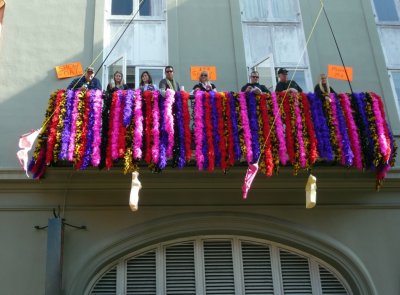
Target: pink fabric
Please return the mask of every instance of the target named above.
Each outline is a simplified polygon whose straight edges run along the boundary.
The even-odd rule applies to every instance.
[[[28,153],[32,148],[34,142],[38,136],[41,130],[42,129],[38,129],[36,130],[32,130],[31,132],[24,134],[20,136],[19,145],[20,150],[16,153],[18,159],[20,163],[25,171],[27,176],[29,177],[27,169],[28,161]]]
[[[243,195],[243,199],[247,199],[247,195],[253,181],[257,173],[258,169],[258,163],[253,163],[255,164],[250,164],[247,170],[246,174],[242,188]]]

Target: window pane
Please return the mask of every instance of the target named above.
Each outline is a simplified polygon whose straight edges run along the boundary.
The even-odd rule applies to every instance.
[[[377,16],[379,21],[399,21],[399,17],[397,12],[396,7],[394,0],[374,0],[375,9],[377,14]]]
[[[146,0],[144,1],[143,1],[141,5],[139,10],[139,14],[142,16],[149,16],[153,15],[151,13],[151,2],[150,0]]]
[[[132,13],[133,7],[133,1],[131,0],[112,0],[111,14],[114,15],[129,15]]]
[[[154,69],[140,68],[139,73],[139,78],[144,71],[145,71],[149,72],[152,78],[153,82],[153,84],[157,86],[158,88],[159,83],[163,78],[163,68],[158,69]],[[140,78],[138,79],[140,80]],[[138,82],[140,83],[140,81]]]
[[[306,84],[305,72],[302,70],[297,70],[293,78],[293,79],[303,90],[303,92],[306,92],[308,90]],[[288,69],[288,79],[292,79],[293,74],[294,70],[292,70]]]
[[[399,110],[399,114],[400,112],[400,72],[392,72],[392,77],[395,90],[395,94],[397,95],[397,103]]]
[[[139,9],[139,15],[142,16],[161,16],[162,5],[162,1],[160,0],[144,0],[141,5]],[[139,0],[139,4],[140,2],[140,0]]]
[[[296,1],[290,0],[281,0],[277,1],[272,1],[272,16],[274,19],[285,20],[290,20],[295,21],[297,18]]]

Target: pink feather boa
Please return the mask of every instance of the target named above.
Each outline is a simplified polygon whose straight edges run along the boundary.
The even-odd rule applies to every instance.
[[[142,150],[143,124],[142,102],[142,98],[140,89],[136,89],[134,93],[134,119],[133,150],[133,158],[137,160],[142,158]]]
[[[153,163],[157,164],[159,160],[160,150],[159,151],[160,145],[160,114],[158,102],[159,95],[159,91],[152,91],[153,95],[153,125],[152,132],[153,138],[152,155],[152,159]]]
[[[244,142],[246,149],[246,154],[247,162],[250,163],[253,161],[252,143],[252,139],[251,134],[249,123],[248,113],[246,101],[246,93],[244,92],[240,92],[239,95],[240,112],[242,124],[244,138]]]
[[[167,158],[172,158],[173,154],[172,155],[174,143],[174,119],[172,111],[172,107],[175,99],[175,93],[172,89],[167,89],[166,93],[165,108],[165,121],[164,119],[165,124],[165,128],[168,135],[168,144],[167,148],[166,153]]]
[[[203,122],[203,105],[202,101],[203,93],[202,91],[196,91],[195,95],[194,118],[195,123],[194,130],[194,134],[196,146],[195,150],[196,158],[197,165],[199,170],[203,170],[204,166],[204,156],[202,152],[203,132],[204,125]]]
[[[306,169],[306,155],[303,138],[303,134],[302,129],[303,131],[302,121],[302,117],[299,105],[298,96],[297,98],[297,93],[292,93],[295,109],[295,117],[296,115],[295,121],[297,132],[297,139],[299,147],[299,159],[300,167],[304,169],[305,167]]]
[[[112,120],[113,120],[112,125],[112,131],[110,141],[111,139],[111,156],[112,160],[114,160],[118,159],[119,155],[119,149],[118,151],[119,143],[119,134],[121,126],[121,98],[122,92],[123,91],[119,90],[117,92],[117,96],[115,102],[115,108],[114,108]]]
[[[91,161],[93,166],[96,167],[99,165],[101,157],[100,150],[101,138],[102,116],[102,92],[99,90],[95,90],[95,94],[93,104],[94,119],[93,130],[92,154],[92,158]]]
[[[271,96],[272,102],[273,111],[276,133],[278,141],[279,147],[279,155],[280,161],[282,165],[286,165],[288,160],[287,156],[287,152],[286,143],[283,127],[281,116],[276,94],[274,91]],[[273,128],[273,126],[271,126],[271,131]]]
[[[372,98],[372,107],[375,117],[376,121],[377,133],[380,150],[381,153],[386,164],[389,161],[391,152],[390,142],[388,142],[388,139],[385,133],[384,120],[381,113],[377,96],[373,93],[370,93],[370,94]]]

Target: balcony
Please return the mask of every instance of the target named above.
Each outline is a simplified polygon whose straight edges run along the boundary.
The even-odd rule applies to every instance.
[[[361,171],[368,170],[375,172],[378,188],[395,160],[397,147],[385,117],[382,99],[374,93],[330,94],[329,98],[321,98],[312,93],[307,94],[286,92],[259,95],[228,92],[197,92],[193,97],[186,92],[167,91],[165,98],[156,91],[125,90],[115,92],[110,96],[98,90],[83,91],[59,90],[51,94],[42,129],[29,168],[34,178],[43,178],[47,166],[71,166],[75,169],[84,170],[90,166],[109,169],[116,165],[126,173],[136,171],[141,165],[148,165],[153,172],[164,170],[167,166],[182,168],[186,166],[196,166],[198,170],[213,171],[217,168],[227,172],[232,166],[259,162],[260,173],[271,176],[284,166],[292,166],[293,174],[310,169],[317,165],[353,167]]]

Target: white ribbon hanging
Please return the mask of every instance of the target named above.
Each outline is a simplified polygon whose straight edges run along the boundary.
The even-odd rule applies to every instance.
[[[310,174],[305,188],[306,194],[306,208],[309,209],[315,207],[317,200],[316,201],[317,197],[316,191],[317,187],[316,182],[317,178],[311,174]]]
[[[28,153],[32,148],[33,145],[41,130],[41,127],[40,129],[34,130],[28,133],[21,135],[19,141],[19,146],[20,150],[16,153],[16,155],[21,165],[22,166],[26,173],[27,177],[29,177],[28,172]]]
[[[136,211],[138,210],[139,192],[139,191],[142,187],[142,186],[138,178],[139,174],[136,170],[135,172],[132,172],[132,178],[131,189],[130,194],[129,205],[132,211]]]

